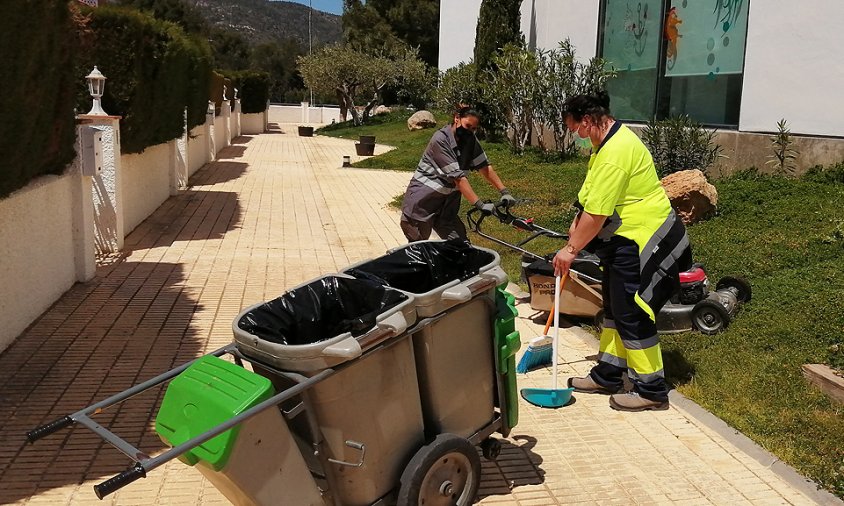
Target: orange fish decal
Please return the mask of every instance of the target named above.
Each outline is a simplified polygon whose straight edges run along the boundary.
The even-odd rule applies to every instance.
[[[678,25],[682,24],[682,20],[678,17],[676,7],[671,7],[668,13],[665,26],[665,36],[668,42],[666,56],[669,68],[672,68],[678,54],[678,41],[680,37]]]

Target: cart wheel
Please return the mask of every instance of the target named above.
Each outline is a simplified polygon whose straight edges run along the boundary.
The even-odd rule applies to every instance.
[[[493,461],[497,459],[500,454],[501,450],[501,444],[499,440],[494,438],[486,438],[481,444],[481,448],[483,456],[488,460]]]
[[[727,327],[730,317],[723,305],[711,299],[703,299],[694,306],[692,313],[692,324],[701,332],[708,335],[713,335],[722,331]]]
[[[481,465],[479,456],[473,445],[467,440],[452,434],[440,434],[429,444],[421,448],[413,457],[401,475],[397,506],[433,506],[437,505],[448,506],[467,506],[473,503],[480,484]]]
[[[736,299],[741,303],[745,303],[751,300],[752,291],[749,283],[745,279],[738,277],[723,277],[716,285],[716,291],[727,289],[732,289],[736,295]]]

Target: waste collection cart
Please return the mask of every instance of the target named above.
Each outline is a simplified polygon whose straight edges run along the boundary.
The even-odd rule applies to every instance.
[[[489,424],[494,417],[498,391],[493,326],[496,315],[495,288],[508,280],[506,274],[500,266],[500,258],[495,251],[474,246],[462,241],[420,241],[388,251],[384,256],[349,266],[343,272],[362,279],[370,279],[410,295],[419,318],[427,318],[429,322],[412,335],[426,429],[429,436],[444,433],[451,433],[465,438],[470,437]],[[506,435],[509,428],[505,426],[502,431]]]
[[[329,505],[363,505],[472,504],[480,483],[480,462],[475,446],[480,445],[486,458],[496,458],[500,446],[490,436],[496,431],[506,436],[516,423],[515,354],[519,346],[513,301],[499,286],[506,280],[495,251],[439,240],[399,247],[378,259],[351,266],[343,273],[321,277],[293,288],[276,299],[245,308],[233,322],[234,343],[73,414],[27,433],[31,442],[74,423],[83,424],[134,460],[134,466],[94,488],[99,498],[115,491],[175,457],[194,464],[235,504],[312,504],[317,498]],[[93,415],[138,393],[172,379],[155,426],[162,439],[175,447],[152,458],[90,419]],[[392,276],[382,267],[394,261],[412,268]],[[231,354],[234,364],[220,358]]]

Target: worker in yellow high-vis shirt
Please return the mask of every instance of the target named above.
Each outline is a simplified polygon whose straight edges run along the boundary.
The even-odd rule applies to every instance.
[[[555,256],[553,262],[557,276],[566,274],[577,253],[588,245],[600,258],[603,269],[602,287],[604,319],[597,365],[584,377],[569,378],[568,384],[580,392],[611,394],[610,405],[617,410],[636,411],[668,408],[668,386],[665,380],[662,356],[654,317],[679,287],[679,272],[691,267],[691,248],[684,226],[673,210],[660,182],[650,153],[634,132],[610,115],[608,95],[602,92],[596,95],[580,95],[571,97],[565,102],[567,127],[579,137],[591,140],[592,151],[585,180],[578,194],[578,213],[569,230],[569,242]],[[632,392],[623,392],[622,374],[626,371],[633,385]]]

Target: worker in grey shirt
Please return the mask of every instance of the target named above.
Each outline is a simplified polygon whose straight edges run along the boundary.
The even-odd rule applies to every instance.
[[[470,107],[461,105],[455,113],[452,124],[444,126],[432,136],[405,193],[402,210],[401,227],[409,242],[429,239],[433,229],[441,239],[459,238],[468,241],[466,229],[458,215],[461,195],[486,214],[492,214],[495,204],[482,202],[471,186],[466,176],[469,171],[478,170],[489,183],[500,191],[500,204],[510,205],[516,201],[506,188],[489,162],[475,135],[479,122],[478,113]]]

